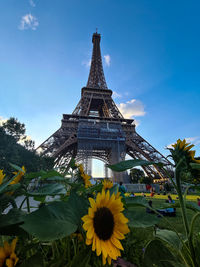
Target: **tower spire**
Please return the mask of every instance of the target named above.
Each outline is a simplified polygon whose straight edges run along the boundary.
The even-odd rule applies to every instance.
[[[87,87],[92,88],[104,89],[108,89],[107,86],[105,79],[102,62],[100,46],[100,42],[101,36],[96,32],[95,34],[94,32],[92,39],[93,47],[93,51],[91,63],[90,71],[87,84]]]

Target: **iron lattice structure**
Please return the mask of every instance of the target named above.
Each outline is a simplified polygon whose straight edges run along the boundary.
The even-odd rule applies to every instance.
[[[63,114],[61,127],[37,148],[37,151],[45,155],[49,155],[55,157],[55,167],[66,167],[73,156],[76,160],[84,162],[87,173],[91,173],[91,158],[99,159],[108,164],[113,164],[125,159],[126,154],[130,155],[133,159],[144,159],[150,161],[161,162],[167,167],[172,168],[171,162],[167,159],[136,132],[135,127],[134,119],[125,119],[120,112],[112,98],[112,90],[108,90],[103,70],[100,46],[101,35],[95,32],[92,39],[93,45],[93,52],[89,76],[87,86],[82,88],[81,94],[81,98],[78,104],[72,114]],[[145,172],[149,177],[154,178],[158,173],[160,177],[166,177],[166,174],[157,166],[143,166]],[[127,183],[127,176],[123,174],[115,173],[113,177],[116,182],[122,180]],[[106,168],[104,173],[108,174]]]

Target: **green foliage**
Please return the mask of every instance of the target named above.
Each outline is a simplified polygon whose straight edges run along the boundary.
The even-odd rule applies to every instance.
[[[140,183],[145,184],[149,184],[149,186],[152,182],[152,179],[151,178],[147,176],[143,176],[140,180]]]
[[[23,139],[25,137],[24,135],[26,130],[25,128],[25,124],[21,123],[17,120],[17,118],[12,117],[7,120],[7,121],[3,123],[3,126],[2,126],[6,133],[14,137],[17,142],[21,139],[19,138]]]
[[[159,240],[158,240],[154,239],[156,240],[151,240],[147,245],[145,249],[143,264],[145,264],[143,266],[147,267],[151,266],[160,267],[178,267],[183,266],[176,260],[176,256],[172,254],[172,252]]]
[[[116,164],[112,165],[108,165],[106,166],[114,171],[118,172],[122,172],[127,170],[130,169],[131,169],[138,166],[142,166],[155,165],[163,166],[163,164],[161,163],[152,162],[144,160],[136,159],[134,160],[128,160],[122,161]]]
[[[6,133],[2,127],[0,127],[0,156],[1,154],[0,161],[0,168],[4,170],[4,172],[11,175],[13,170],[9,163],[14,163],[18,165],[19,166],[25,166],[27,171],[30,172],[34,172],[43,169],[45,170],[52,169],[54,163],[54,159],[53,158],[45,157],[41,157],[34,152],[28,150],[23,146],[17,143],[15,138],[13,136],[6,134]]]
[[[131,183],[135,183],[134,184],[139,182],[141,178],[145,176],[144,171],[140,169],[134,168],[130,170],[130,175]]]
[[[85,188],[83,179],[78,176],[77,167],[73,159],[67,169],[67,174],[71,173],[73,179],[69,179],[55,170],[50,170],[46,171],[39,169],[35,172],[27,173],[16,184],[10,185],[17,175],[9,175],[4,178],[0,188],[0,235],[5,236],[18,236],[19,240],[18,251],[20,260],[18,264],[23,267],[28,265],[33,266],[70,267],[80,266],[95,267],[102,266],[101,260],[91,250],[91,246],[86,246],[85,241],[85,233],[82,227],[83,222],[81,218],[88,213],[89,204],[88,197],[92,197],[102,190],[102,184],[97,184],[88,188]],[[129,219],[128,225],[131,231],[127,239],[122,241],[124,251],[122,255],[124,259],[143,267],[148,266],[152,266],[163,267],[168,266],[173,267],[188,266],[195,267],[200,265],[198,260],[200,240],[199,230],[195,231],[200,218],[200,211],[198,206],[194,203],[187,202],[185,197],[187,192],[183,195],[181,187],[182,171],[177,167],[175,174],[176,183],[174,185],[179,198],[174,205],[179,209],[179,220],[183,220],[184,230],[181,223],[181,234],[177,229],[177,225],[160,214],[156,208],[149,207],[147,199],[143,197],[135,197],[123,198],[124,208],[123,214]],[[134,166],[142,166],[156,163],[136,160],[122,162],[109,167],[116,171],[123,171]],[[30,212],[30,201],[33,196],[40,204],[34,211]],[[117,193],[118,186],[116,185],[109,189],[111,195]],[[12,164],[8,166],[20,172],[24,170],[16,165]],[[15,201],[17,196],[22,196],[21,204],[17,206]],[[5,210],[9,205],[13,207],[7,214]],[[145,211],[147,207],[152,210],[151,215]],[[22,211],[22,207],[26,202],[26,211]],[[47,196],[57,197],[48,201]],[[38,254],[38,247],[42,251]],[[82,240],[77,237],[81,235]],[[194,166],[196,170],[199,166]],[[74,183],[74,177],[77,178]],[[37,182],[37,186],[33,183]],[[187,215],[191,212],[191,216]],[[25,165],[24,163],[19,166]]]

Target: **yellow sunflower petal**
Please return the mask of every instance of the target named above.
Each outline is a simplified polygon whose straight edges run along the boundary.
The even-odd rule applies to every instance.
[[[118,253],[119,250],[113,246],[111,242],[110,241],[109,239],[106,243],[108,254],[112,259],[116,260],[118,256],[119,252]]]
[[[94,227],[90,227],[88,230],[86,235],[88,239],[92,239],[94,235]]]
[[[90,239],[86,238],[86,245],[91,245],[93,240],[94,239]]]
[[[88,212],[89,215],[92,219],[94,217],[94,213],[95,213],[94,209],[90,208],[89,207]]]
[[[92,219],[91,222],[87,222],[83,224],[83,227],[85,231],[86,231],[91,227],[93,226]]]
[[[11,252],[11,248],[7,241],[4,242],[4,247],[6,255],[7,256],[9,256],[10,255],[12,251]]]
[[[114,215],[115,219],[121,223],[125,224],[128,223],[129,220],[121,213],[118,213]]]
[[[107,257],[108,263],[110,266],[111,264],[111,258],[109,256]]]
[[[113,233],[116,238],[121,240],[125,238],[124,234],[118,231],[119,230],[114,230],[114,232]]]
[[[14,252],[15,250],[16,245],[17,241],[17,238],[16,238],[12,240],[11,247],[11,251]]]
[[[106,263],[106,257],[103,256],[103,253],[102,256],[102,264],[105,265]]]
[[[96,206],[99,207],[100,207],[101,198],[101,194],[99,193],[98,192],[96,199]]]
[[[87,215],[86,215],[81,218],[83,222],[90,222],[91,221],[91,217]]]
[[[108,254],[105,244],[105,241],[101,240],[101,241],[102,255],[106,258]]]
[[[89,200],[91,207],[92,208],[94,209],[96,207],[95,202],[96,201],[92,198],[87,199]]]
[[[96,242],[96,253],[98,257],[101,253],[101,240],[97,239]]]
[[[6,253],[4,248],[2,247],[0,247],[0,259],[5,259],[6,257]]]
[[[130,231],[127,225],[125,224],[121,224],[117,223],[115,227],[118,232],[125,234],[129,233]]]
[[[14,265],[13,261],[10,259],[6,259],[6,266],[9,267],[13,267]]]
[[[96,235],[94,233],[94,236],[92,246],[92,251],[95,251],[96,247]]]
[[[113,236],[111,237],[111,241],[113,244],[113,246],[114,244],[116,248],[117,247],[119,249],[124,250],[122,246],[120,241],[118,239]]]

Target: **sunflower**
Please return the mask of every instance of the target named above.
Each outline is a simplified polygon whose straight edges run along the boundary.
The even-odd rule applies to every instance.
[[[0,247],[0,267],[6,266],[9,267],[14,267],[17,263],[19,259],[18,258],[15,253],[16,241],[17,243],[17,238],[13,239],[10,245],[7,241],[4,242],[4,246],[2,247]]]
[[[196,163],[200,164],[200,160],[197,160],[195,157],[195,150],[191,150],[192,146],[193,148],[195,146],[189,143],[188,142],[187,144],[185,139],[183,140],[178,139],[176,143],[173,145],[171,146],[175,149],[170,149],[172,156],[176,166],[180,161],[182,159],[181,165],[179,165],[180,169],[182,170],[181,172],[182,180],[189,182],[191,182],[197,184],[200,182],[200,171],[197,169],[192,169],[190,163]]]
[[[103,183],[101,184],[103,184],[103,188],[104,190],[109,189],[113,187],[113,182],[108,179],[104,179]]]
[[[129,229],[127,225],[128,219],[123,215],[122,211],[124,210],[123,205],[120,197],[116,198],[116,195],[113,193],[110,197],[110,193],[109,189],[105,194],[105,190],[102,190],[102,192],[97,194],[96,201],[90,197],[89,200],[91,206],[88,210],[88,214],[82,217],[83,223],[84,221],[83,227],[86,232],[86,245],[92,245],[92,250],[97,252],[96,253],[98,257],[102,253],[102,257],[103,265],[105,265],[107,259],[110,265],[112,259],[116,260],[118,256],[122,256],[120,250],[123,250],[120,240],[125,238],[125,234],[129,233]]]
[[[23,171],[13,172],[14,175],[17,175],[15,178],[10,184],[17,184],[21,179],[25,173],[25,168],[23,165],[22,168]]]
[[[5,176],[5,174],[3,174],[3,170],[0,169],[0,185],[1,185]]]
[[[83,165],[81,164],[78,166],[79,168],[80,175],[84,181],[85,187],[86,188],[91,187],[89,186],[93,186],[92,185],[90,181],[91,177],[87,174],[85,174],[83,167]]]

